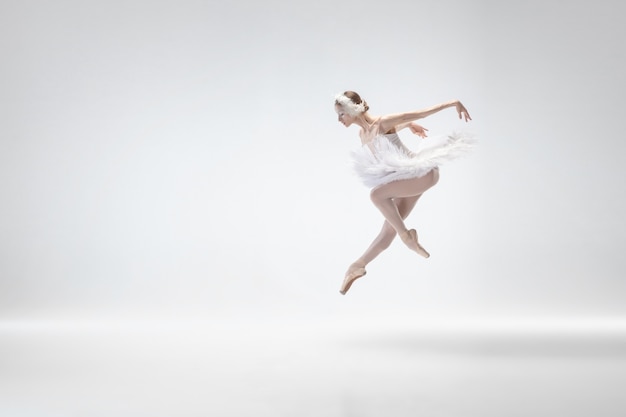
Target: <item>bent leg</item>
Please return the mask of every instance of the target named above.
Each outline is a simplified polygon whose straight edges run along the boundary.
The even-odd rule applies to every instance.
[[[422,177],[396,181],[376,187],[370,192],[370,197],[375,206],[379,209],[387,221],[398,234],[405,234],[408,232],[398,208],[393,200],[396,198],[402,198],[419,196],[438,182],[439,176],[438,169],[436,168]]]

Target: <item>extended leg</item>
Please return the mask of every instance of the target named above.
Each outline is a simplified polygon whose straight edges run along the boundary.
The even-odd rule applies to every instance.
[[[386,221],[385,221],[380,232],[361,257],[351,265],[346,273],[344,281],[340,290],[342,294],[346,293],[354,281],[366,274],[365,266],[375,258],[382,252],[390,246],[396,235],[395,229]],[[398,211],[404,220],[411,212],[421,195],[416,196],[394,199],[394,203],[397,207]]]

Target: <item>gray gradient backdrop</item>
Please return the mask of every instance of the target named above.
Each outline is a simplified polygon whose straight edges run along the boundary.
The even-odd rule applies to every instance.
[[[434,317],[451,315],[614,316],[626,313],[624,167],[625,28],[616,2],[368,1],[119,1],[4,1],[0,5],[0,284],[0,313],[4,318],[140,315],[235,317],[281,316],[340,317],[355,315]],[[358,143],[356,127],[347,130],[336,121],[331,97],[346,88],[361,92],[375,114],[416,109],[459,97],[475,119],[468,127],[478,135],[481,145],[473,155],[443,168],[440,184],[424,197],[409,220],[433,255],[427,262],[397,243],[369,267],[369,274],[343,298],[337,292],[347,265],[367,247],[383,220],[370,202],[367,191],[349,171],[348,154]],[[452,109],[422,121],[433,135],[463,126]],[[416,137],[402,136],[410,147],[417,143]]]

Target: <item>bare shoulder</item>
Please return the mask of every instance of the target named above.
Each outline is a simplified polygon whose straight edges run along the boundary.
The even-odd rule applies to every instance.
[[[395,114],[389,114],[385,115],[380,118],[380,122],[379,129],[381,133],[388,134],[396,132],[396,125],[398,124],[398,120],[403,116],[403,113],[399,113]]]

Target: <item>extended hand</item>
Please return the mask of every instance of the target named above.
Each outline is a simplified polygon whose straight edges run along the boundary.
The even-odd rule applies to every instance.
[[[409,126],[408,126],[412,133],[416,134],[422,138],[426,138],[426,132],[429,130],[415,123],[410,123]]]
[[[459,101],[458,100],[455,106],[458,113],[460,119],[464,119],[467,123],[467,121],[472,120],[467,110],[463,104]]]

